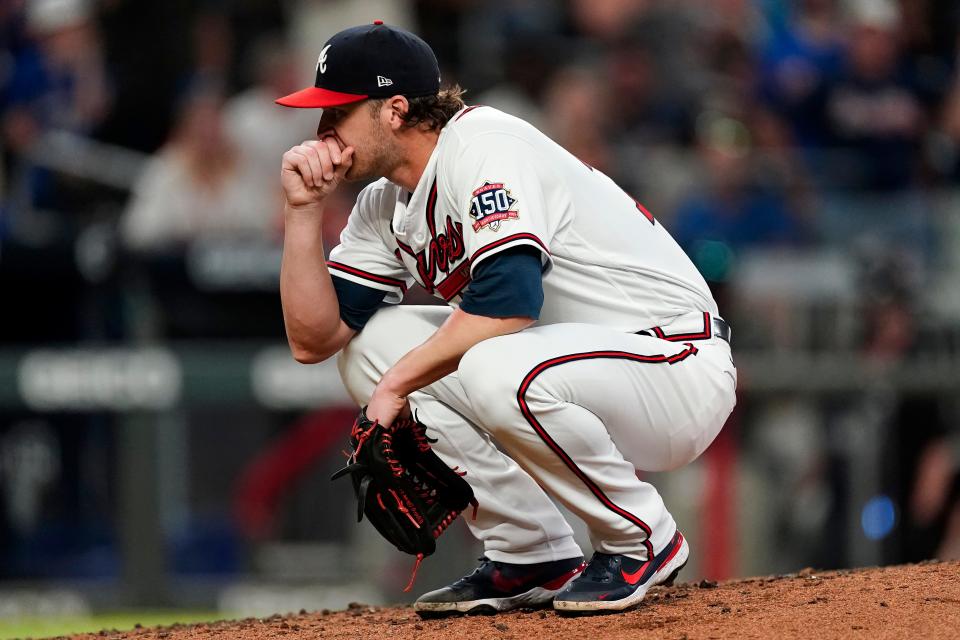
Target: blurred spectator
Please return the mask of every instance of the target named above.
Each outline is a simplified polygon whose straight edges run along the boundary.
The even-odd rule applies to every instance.
[[[960,3],[940,0],[914,0],[899,2],[902,15],[901,37],[903,41],[903,51],[916,70],[916,81],[922,99],[929,107],[941,101],[950,84],[950,77],[956,67],[957,39],[960,34]]]
[[[89,132],[104,116],[110,104],[110,95],[101,54],[98,35],[86,2],[82,0],[31,0],[26,5],[26,26],[33,40],[33,46],[24,47],[14,61],[7,90],[3,121],[5,143],[16,153],[26,153],[45,128],[59,128],[81,133]]]
[[[272,218],[279,222],[281,195],[278,175],[282,154],[291,147],[313,137],[320,114],[319,110],[284,109],[273,103],[276,98],[296,91],[300,86],[297,64],[298,59],[282,40],[272,36],[261,39],[253,49],[248,66],[254,81],[250,88],[228,100],[225,105],[224,120],[227,133],[238,149],[238,156],[242,163],[241,171],[246,174],[248,180],[268,196],[275,210],[264,210],[263,215],[277,214]]]
[[[946,398],[929,393],[885,392],[889,402],[887,436],[883,445],[883,489],[892,496],[902,517],[898,533],[888,543],[886,563],[914,562],[933,557],[944,559],[960,559],[960,446],[960,427],[956,411],[950,411]],[[921,286],[918,270],[906,253],[869,255],[862,284],[864,303],[865,356],[877,368],[893,368],[906,362],[929,337],[923,332],[918,296]]]
[[[616,137],[628,136],[633,143],[648,145],[678,143],[691,139],[693,112],[692,103],[673,79],[664,77],[655,51],[648,42],[639,38],[628,38],[610,47],[605,56],[605,75],[609,80],[609,91],[615,98],[611,124]]]
[[[758,57],[760,95],[766,104],[790,123],[797,143],[804,146],[825,144],[825,128],[822,105],[826,85],[839,73],[843,60],[841,23],[836,0],[801,0],[783,21],[771,16],[771,31],[761,47]]]
[[[173,247],[198,239],[258,238],[267,237],[271,234],[271,214],[277,210],[273,191],[265,192],[262,183],[247,181],[238,147],[228,136],[223,123],[223,102],[219,92],[208,87],[198,87],[184,98],[171,139],[149,163],[135,188],[122,222],[124,240],[129,247],[139,250],[155,250]]]
[[[544,98],[544,121],[545,133],[583,162],[606,172],[610,172],[612,163],[611,149],[608,142],[611,102],[604,79],[593,68],[579,67],[568,67],[555,74],[546,90]]]
[[[224,12],[208,8],[200,11],[193,20],[191,35],[193,62],[185,81],[187,87],[200,84],[225,87],[231,84],[231,67],[233,60],[233,34],[230,22]]]
[[[112,100],[101,53],[99,37],[87,2],[83,0],[31,0],[25,4],[23,22],[28,38],[7,53],[8,73],[0,103],[3,146],[8,154],[11,190],[15,195],[6,205],[18,216],[11,224],[11,232],[22,237],[36,237],[37,231],[50,225],[28,215],[36,209],[64,211],[72,208],[72,201],[59,187],[52,174],[34,164],[32,154],[46,132],[58,130],[88,135],[107,113]],[[51,228],[41,232],[48,235]]]
[[[706,110],[719,110],[742,118],[751,107],[756,81],[755,64],[747,43],[739,34],[731,31],[722,31],[713,34],[703,43],[704,55],[703,69],[706,71],[704,89],[705,95],[701,97],[701,107]]]
[[[922,132],[923,111],[901,50],[899,9],[895,3],[885,0],[861,0],[852,4],[849,57],[838,78],[827,87],[825,99],[825,113],[832,141],[847,151],[837,160],[823,166],[831,173],[826,177],[844,187],[878,190],[902,189],[914,185],[917,175],[917,151]]]
[[[519,38],[509,38],[503,54],[502,79],[491,87],[477,95],[467,92],[467,104],[484,104],[498,109],[527,121],[539,129],[544,129],[542,105],[542,96],[554,70],[555,61],[554,52],[560,46],[559,42],[539,34],[519,34]]]
[[[793,214],[800,224],[798,241],[812,241],[814,219],[812,215],[817,205],[817,195],[805,166],[799,159],[799,150],[789,122],[780,117],[776,113],[756,105],[746,116],[750,124],[753,152],[753,171],[756,182],[764,188],[783,193]]]
[[[652,0],[571,0],[570,5],[571,18],[575,28],[580,35],[589,39],[601,42],[612,42],[625,33],[628,28],[642,16],[651,9]]]
[[[937,129],[933,130],[929,140],[930,143],[927,150],[927,157],[935,171],[949,180],[960,183],[960,76],[958,76],[943,105]]]
[[[699,156],[705,172],[700,190],[690,195],[679,207],[671,232],[680,245],[686,250],[708,281],[720,282],[726,279],[736,253],[749,247],[796,244],[802,240],[803,234],[795,214],[787,200],[781,183],[762,184],[758,182],[750,163],[751,133],[743,123],[735,119],[717,114],[703,114],[698,124]]]
[[[694,15],[701,31],[709,38],[713,38],[719,35],[733,36],[743,41],[756,41],[760,38],[765,27],[761,10],[762,3],[754,0],[718,0],[708,3],[704,3],[697,0],[688,0],[684,3],[661,2],[661,6],[671,7],[675,4],[687,4],[687,11]]]
[[[954,424],[954,432],[936,434],[921,450],[909,499],[909,513],[915,527],[923,529],[933,529],[934,546],[913,550],[916,558],[933,556],[943,560],[960,560],[960,432]]]
[[[167,138],[173,115],[173,98],[180,93],[179,87],[183,80],[184,69],[189,68],[192,54],[190,40],[183,35],[189,30],[190,16],[197,10],[187,3],[166,2],[146,3],[135,0],[102,0],[98,5],[104,55],[115,90],[115,99],[110,114],[97,130],[96,136],[98,140],[147,153],[155,152]]]
[[[555,70],[575,57],[580,57],[580,41],[573,38],[566,28],[567,17],[561,4],[544,0],[529,0],[521,3],[512,2],[500,3],[496,11],[490,11],[490,3],[466,3],[465,14],[458,19],[466,26],[457,35],[459,48],[470,53],[449,78],[472,90],[469,102],[489,105],[528,120],[539,128],[542,123],[540,107],[543,90]],[[473,96],[482,92],[482,100]]]
[[[655,2],[638,14],[619,37],[606,43],[604,50],[607,80],[615,97],[615,119],[623,123],[615,129],[618,137],[623,128],[635,135],[640,133],[639,142],[650,140],[655,143],[667,141],[677,144],[689,144],[693,139],[693,123],[701,95],[706,87],[700,38],[700,30],[705,22],[702,3]]]

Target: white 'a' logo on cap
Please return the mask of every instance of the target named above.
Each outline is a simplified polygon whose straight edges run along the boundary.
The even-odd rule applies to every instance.
[[[326,69],[326,65],[327,53],[331,46],[328,44],[322,49],[318,58],[317,64],[317,68],[321,74],[325,73]]]

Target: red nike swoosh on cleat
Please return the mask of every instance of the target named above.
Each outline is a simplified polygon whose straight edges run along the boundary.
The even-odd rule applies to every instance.
[[[639,580],[650,563],[649,559],[634,572],[630,573],[626,573],[621,568],[621,576],[631,585],[635,585]],[[678,532],[674,540],[675,542],[673,549],[667,557],[663,559],[661,566],[667,564],[677,553],[682,546],[683,536]]]
[[[635,585],[640,579],[642,575],[650,563],[651,562],[647,561],[640,566],[635,572],[628,573],[621,569],[621,574],[624,579],[627,583],[631,585]]]

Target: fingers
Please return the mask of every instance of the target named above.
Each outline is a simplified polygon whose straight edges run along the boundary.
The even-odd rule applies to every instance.
[[[315,182],[312,186],[317,187],[322,186],[323,181],[329,181],[333,179],[334,173],[334,164],[330,156],[330,151],[328,145],[322,141],[307,141],[302,145],[309,150],[307,154],[311,165]]]
[[[315,187],[322,183],[322,166],[315,152],[305,145],[299,145],[289,150],[284,156],[284,168],[289,168],[294,170],[299,173],[305,185],[309,187]]]
[[[325,143],[329,152],[329,156],[334,166],[335,165],[339,165],[342,160],[342,154],[339,142],[334,136],[326,136],[320,142]]]
[[[336,174],[338,178],[343,178],[351,167],[353,159],[354,148],[351,146],[345,148],[342,153],[340,165],[336,169]]]
[[[302,204],[317,202],[334,191],[352,166],[354,150],[352,147],[341,147],[342,143],[334,136],[328,136],[321,140],[310,140],[292,148],[284,154],[281,175],[281,179],[288,203]]]
[[[284,156],[285,167],[296,169],[301,175],[306,186],[314,188],[322,187],[325,183],[335,179],[337,166],[343,162],[343,154],[335,138],[329,137],[321,141],[311,140],[292,148]]]
[[[309,146],[314,152],[313,156],[319,164],[320,168],[320,177],[325,181],[333,181],[335,168],[330,149],[328,145],[325,141],[310,141]],[[316,186],[322,186],[319,182]]]

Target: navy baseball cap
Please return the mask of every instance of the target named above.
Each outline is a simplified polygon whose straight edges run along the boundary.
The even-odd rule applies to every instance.
[[[413,97],[437,94],[440,86],[440,73],[437,59],[429,45],[417,36],[404,30],[386,25],[379,19],[372,24],[349,28],[332,36],[321,50],[317,64],[315,85],[277,99],[276,103],[284,106],[302,108],[319,108],[339,106],[371,98],[382,98],[398,95]]]

